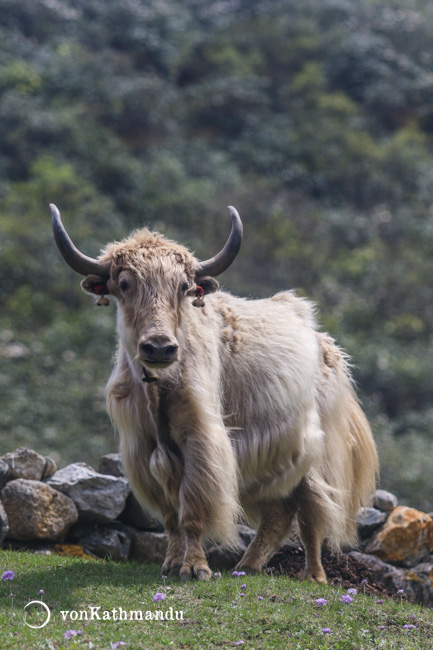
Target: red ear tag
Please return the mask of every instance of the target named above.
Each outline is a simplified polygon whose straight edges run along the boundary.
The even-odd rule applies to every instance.
[[[192,304],[196,307],[204,307],[204,298],[205,292],[203,288],[199,285],[198,284],[195,293],[196,298],[195,299]]]
[[[97,284],[93,285],[92,290],[95,294],[100,295],[104,295],[108,293],[108,288],[106,284],[99,283],[101,284]]]

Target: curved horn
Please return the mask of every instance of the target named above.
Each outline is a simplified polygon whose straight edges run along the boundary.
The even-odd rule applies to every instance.
[[[239,252],[242,240],[243,228],[242,222],[236,209],[232,206],[228,206],[232,220],[232,227],[230,235],[223,249],[215,256],[205,261],[199,263],[199,267],[196,273],[197,278],[205,276],[217,276],[224,272],[232,263]]]
[[[92,274],[104,277],[109,277],[110,273],[111,262],[102,263],[81,253],[73,244],[62,223],[60,212],[54,204],[50,204],[50,208],[52,216],[52,225],[55,241],[61,253],[65,260],[71,268],[82,275],[86,276]]]

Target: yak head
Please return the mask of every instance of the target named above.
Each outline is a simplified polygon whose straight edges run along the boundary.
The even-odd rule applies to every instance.
[[[76,271],[85,277],[81,284],[84,291],[99,296],[99,304],[108,304],[105,296],[110,295],[117,301],[119,333],[131,359],[137,360],[147,375],[146,370],[167,368],[179,358],[178,333],[185,301],[192,298],[195,304],[201,306],[203,295],[217,291],[218,283],[214,278],[228,268],[238,253],[242,238],[242,223],[237,212],[233,207],[229,207],[232,220],[232,229],[228,240],[223,249],[211,259],[200,262],[184,247],[164,237],[145,228],[136,230],[129,238],[107,245],[97,260],[87,257],[74,246],[63,225],[59,211],[55,205],[51,204],[53,231],[57,245],[66,262]]]

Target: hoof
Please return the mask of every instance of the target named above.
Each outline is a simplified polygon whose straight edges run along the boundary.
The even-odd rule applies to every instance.
[[[182,582],[186,582],[192,577],[193,577],[200,581],[209,581],[212,575],[210,569],[207,567],[190,567],[186,566],[188,567],[183,567],[180,571],[180,577]]]
[[[244,572],[248,575],[258,575],[263,573],[263,569],[250,566],[237,565],[235,568],[236,571],[242,571]]]
[[[320,584],[327,584],[327,579],[325,574],[319,573],[309,573],[304,575],[304,579],[308,580],[310,582]]]
[[[181,565],[175,565],[171,567],[168,573],[168,577],[171,578],[178,578],[180,574]]]
[[[201,569],[196,573],[197,580],[206,582],[210,580],[211,574],[210,570],[205,570]]]
[[[188,568],[182,568],[180,571],[180,578],[183,583],[185,583],[190,579],[191,575],[191,570]]]

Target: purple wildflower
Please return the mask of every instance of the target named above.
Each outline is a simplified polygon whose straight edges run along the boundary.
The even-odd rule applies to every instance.
[[[262,596],[258,596],[258,600],[261,600],[259,601],[263,600],[263,597]]]
[[[126,642],[121,641],[117,642],[111,643],[111,648],[112,650],[116,650],[119,646],[123,645],[127,645],[124,643]]]
[[[243,640],[239,640],[239,641],[234,642],[234,645],[239,645],[244,644],[244,641]]]
[[[381,625],[380,627],[379,625],[379,629],[385,629],[385,625]]]
[[[244,592],[240,592],[240,597],[245,597],[245,593]]]
[[[15,574],[14,571],[10,570],[6,570],[2,575],[1,578],[3,581],[8,580],[12,580],[15,578]]]
[[[160,577],[164,580],[165,580],[169,577],[167,575],[163,575]]]
[[[416,625],[410,624],[406,624],[402,627],[404,627],[404,629],[415,629],[416,627]]]
[[[361,581],[361,585],[367,585],[368,583],[367,579],[364,579]]]
[[[348,594],[354,597],[355,596],[356,596],[358,592],[357,591],[355,588],[351,588],[347,590],[347,594]]]
[[[38,592],[38,595],[44,595],[45,591],[44,593],[44,589],[40,589]]]
[[[240,588],[245,590],[247,587],[247,585],[246,584],[242,584],[240,587]]]
[[[344,594],[341,599],[342,603],[347,604],[349,604],[353,602],[353,598],[349,595],[348,594]]]
[[[327,600],[323,598],[320,598],[315,601],[316,606],[320,607],[325,605],[327,604]]]
[[[78,631],[74,630],[70,629],[72,630],[68,630],[64,633],[64,637],[65,639],[69,639],[77,635],[78,633]]]
[[[331,632],[330,628],[329,628],[325,627],[327,628],[322,628],[321,630],[323,634],[331,634]]]
[[[397,594],[404,594],[404,589],[399,589],[397,592]]]
[[[239,577],[244,576],[247,574],[243,571],[233,571],[232,574],[233,577]]]
[[[383,604],[384,600],[382,599],[377,599],[376,602],[376,604]]]
[[[153,602],[156,602],[164,600],[166,596],[162,593],[161,592],[157,592],[153,597]]]
[[[215,572],[214,575],[215,578],[221,578],[222,576],[223,575],[219,572]]]

